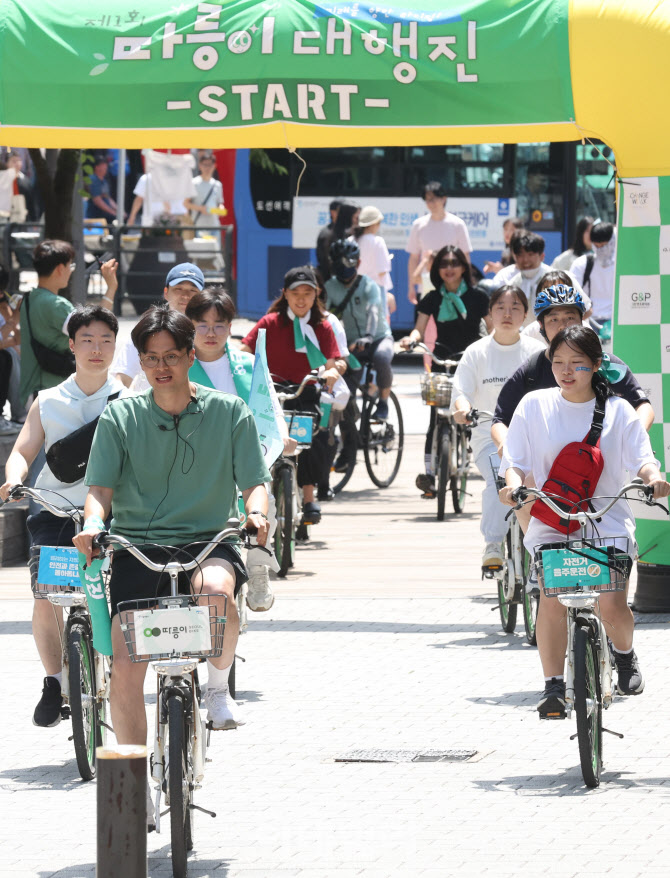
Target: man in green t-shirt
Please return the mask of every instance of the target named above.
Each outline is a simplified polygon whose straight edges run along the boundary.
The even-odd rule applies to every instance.
[[[41,367],[32,348],[31,337],[56,353],[66,355],[70,353],[67,323],[74,306],[58,293],[67,287],[74,267],[74,249],[68,242],[57,240],[46,240],[37,245],[33,254],[33,264],[38,276],[38,284],[28,295],[22,305],[21,320],[22,341],[21,348],[21,371],[20,398],[23,405],[33,393],[56,386],[64,380],[65,374],[56,374]]]
[[[137,545],[154,544],[141,550],[155,561],[169,561],[176,553],[161,546],[182,548],[187,561],[200,552],[202,545],[224,528],[228,518],[237,517],[237,488],[243,492],[248,527],[257,529],[259,546],[267,542],[267,493],[264,483],[270,481],[253,415],[242,399],[189,382],[188,371],[194,360],[194,329],[190,319],[164,305],[150,307],[131,333],[151,389],[138,396],[116,400],[107,407],[98,423],[84,482],[90,487],[85,506],[85,527],[73,542],[91,563],[92,540],[113,507],[112,531]],[[109,585],[112,610],[113,669],[109,699],[116,738],[122,744],[146,744],[146,717],[142,693],[146,664],[131,663],[117,615],[118,602],[147,598],[169,591],[169,577],[153,573],[128,553],[116,550]],[[242,722],[239,708],[228,692],[228,676],[234,657],[240,625],[234,598],[235,592],[246,580],[246,571],[234,546],[221,543],[191,577],[191,582],[180,582],[180,589],[213,595],[219,615],[227,615],[222,656],[208,660],[209,679],[205,701],[213,728],[233,728]]]

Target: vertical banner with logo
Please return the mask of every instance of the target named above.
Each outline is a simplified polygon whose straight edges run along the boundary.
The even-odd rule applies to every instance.
[[[666,477],[670,469],[670,177],[623,178],[619,184],[619,209],[616,294],[614,321],[614,350],[631,368],[651,401],[655,412],[655,422],[650,430],[652,447]],[[670,519],[661,511],[634,503],[634,511],[638,520],[637,535],[640,557],[647,563],[670,565]]]

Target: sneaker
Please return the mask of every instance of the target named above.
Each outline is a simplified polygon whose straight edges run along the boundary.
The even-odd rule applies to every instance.
[[[327,485],[320,485],[318,488],[318,500],[322,502],[329,502],[333,500],[335,495],[334,491]]]
[[[275,599],[270,586],[268,568],[264,566],[250,567],[250,577],[248,581],[248,588],[246,602],[248,607],[253,611],[267,611],[272,607]]]
[[[618,674],[617,681],[617,692],[621,695],[636,695],[641,694],[645,687],[644,679],[641,673],[637,657],[634,650],[626,654],[618,653],[616,650],[612,650]]]
[[[433,475],[425,473],[421,473],[416,477],[415,486],[425,494],[435,494],[435,478]]]
[[[207,709],[207,721],[211,722],[213,730],[232,730],[246,721],[242,718],[240,707],[232,697],[227,686],[225,688],[207,689],[204,698],[204,704]]]
[[[375,418],[378,420],[387,420],[389,415],[389,409],[388,402],[385,398],[384,400],[380,399],[377,405],[375,413]]]
[[[303,505],[303,516],[302,523],[315,525],[319,523],[321,519],[321,508],[318,503],[310,502],[305,502]]]
[[[545,683],[545,687],[544,694],[537,707],[541,719],[562,719],[566,717],[565,681],[556,678],[552,678]]]
[[[13,423],[9,421],[4,417],[0,417],[0,436],[4,435],[7,436],[11,435],[15,435],[21,431],[22,425]]]
[[[59,682],[55,677],[47,676],[44,680],[42,696],[35,709],[33,719],[33,725],[41,727],[52,727],[58,725],[61,719],[62,698],[61,691],[61,686]]]
[[[535,598],[539,598],[540,592],[538,577],[538,570],[536,565],[533,561],[529,566],[528,577],[525,586],[525,592]]]
[[[503,564],[503,556],[500,543],[487,543],[482,558],[482,567],[489,567],[502,568]]]

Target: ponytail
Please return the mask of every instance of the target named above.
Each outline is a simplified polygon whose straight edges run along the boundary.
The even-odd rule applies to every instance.
[[[592,388],[595,394],[597,403],[602,406],[608,398],[615,396],[610,385],[606,378],[598,372],[595,372],[592,378]]]

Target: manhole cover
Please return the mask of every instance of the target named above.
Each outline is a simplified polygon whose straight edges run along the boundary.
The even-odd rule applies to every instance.
[[[352,751],[346,754],[335,757],[335,762],[400,763],[425,762],[459,762],[466,761],[476,755],[477,751],[473,749],[426,750],[398,750],[364,749]]]

